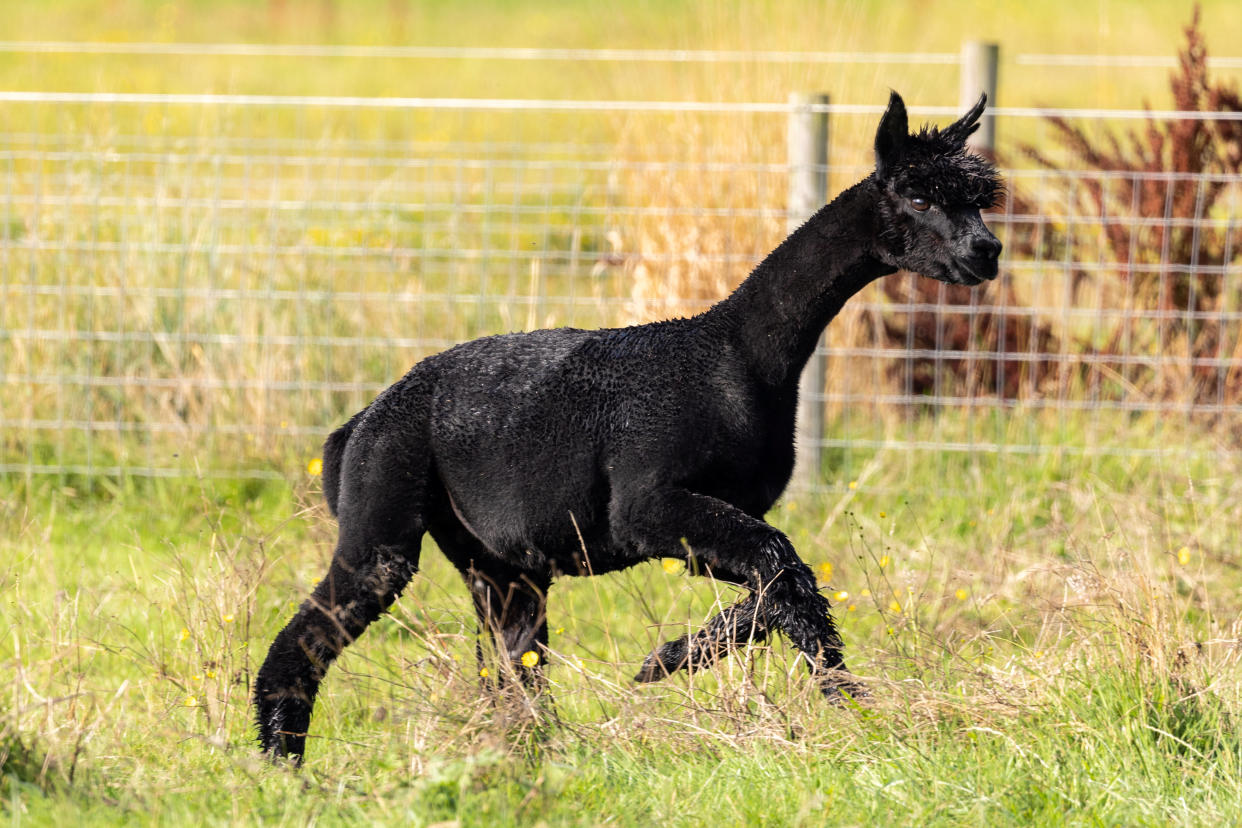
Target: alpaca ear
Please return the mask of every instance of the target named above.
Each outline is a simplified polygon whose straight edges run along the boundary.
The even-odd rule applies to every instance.
[[[881,178],[885,176],[885,168],[896,163],[898,155],[908,136],[908,119],[904,102],[898,93],[891,91],[888,105],[880,121],[875,138],[876,169]]]
[[[945,138],[964,145],[967,138],[979,128],[978,120],[984,110],[987,100],[987,94],[983,93],[977,103],[960,119],[945,129],[941,134]]]

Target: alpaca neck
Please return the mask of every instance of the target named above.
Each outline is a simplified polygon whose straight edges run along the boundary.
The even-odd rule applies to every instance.
[[[878,229],[874,193],[869,179],[845,191],[819,211],[768,255],[730,296],[708,311],[708,316],[723,319],[758,377],[772,386],[787,387],[795,383],[814,350],[822,332],[847,301],[871,281],[896,269],[882,263],[872,251]]]

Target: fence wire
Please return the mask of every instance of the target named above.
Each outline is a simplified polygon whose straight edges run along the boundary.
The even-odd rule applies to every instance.
[[[661,106],[623,103],[301,100],[280,103],[253,96],[8,95],[0,121],[0,472],[13,474],[278,476],[315,454],[324,435],[424,356],[475,336],[541,327],[621,325],[696,312],[726,294],[781,238],[786,221],[785,104]],[[1242,291],[1238,283],[1239,176],[1055,170],[1024,164],[1016,146],[1000,148],[1010,199],[986,220],[1006,245],[998,281],[969,292],[899,273],[863,290],[827,331],[823,485],[844,485],[878,451],[907,457],[1072,454],[1131,457],[1239,451],[1228,430],[1242,407]],[[828,173],[833,193],[868,174],[874,106],[833,106]],[[1050,147],[1046,110],[1000,109],[998,131]],[[1096,131],[1135,119],[1134,111],[1060,110],[1054,113]],[[1128,445],[1123,427],[1144,416],[1156,431],[1176,421],[1180,440]]]

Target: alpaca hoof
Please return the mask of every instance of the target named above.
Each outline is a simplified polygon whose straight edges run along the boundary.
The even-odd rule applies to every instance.
[[[821,678],[819,682],[822,693],[829,702],[835,705],[842,705],[856,702],[869,696],[869,690],[851,674],[841,669]]]
[[[289,766],[293,768],[301,768],[305,759],[301,752],[287,751],[283,751],[278,748],[267,748],[263,750],[263,757],[269,762],[274,765],[281,766]]]
[[[634,677],[634,681],[638,683],[651,683],[665,678],[673,672],[658,657],[657,653],[651,653],[645,660],[639,671]]]
[[[683,637],[674,641],[668,642],[662,645],[648,655],[634,680],[640,683],[649,683],[663,679],[687,666],[687,637]]]
[[[296,733],[281,731],[270,735],[266,735],[260,739],[260,746],[265,758],[275,764],[289,763],[295,767],[299,767],[303,764],[305,749],[306,733]]]
[[[256,699],[259,745],[265,756],[274,761],[287,760],[297,767],[302,764],[310,718],[310,706],[304,699],[291,695],[259,692]]]

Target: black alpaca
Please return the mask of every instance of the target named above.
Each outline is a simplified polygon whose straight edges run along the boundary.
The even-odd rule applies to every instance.
[[[688,665],[709,665],[739,643],[780,631],[800,651],[819,685],[831,696],[850,686],[828,602],[786,536],[762,519],[791,478],[799,375],[823,330],[851,296],[878,277],[904,269],[953,284],[974,285],[995,277],[1001,245],[983,224],[979,211],[994,204],[1000,189],[995,167],[964,150],[986,100],[950,127],[908,134],[906,109],[894,92],[876,133],[876,172],[838,196],[777,247],[729,297],[697,317],[609,330],[546,330],[481,338],[427,358],[329,437],[324,448],[323,490],[339,524],[339,538],[329,571],[275,640],[256,680],[255,695],[260,742],[267,752],[302,758],[315,695],[328,667],[397,597],[417,569],[421,540],[427,531],[462,574],[472,594],[481,629],[499,638],[499,647],[523,681],[538,682],[538,672],[519,665],[522,654],[547,648],[545,600],[554,577],[616,571],[658,556],[692,557],[699,572],[748,588],[748,596],[708,622],[701,632],[664,645],[647,657],[637,680],[651,681]]]

